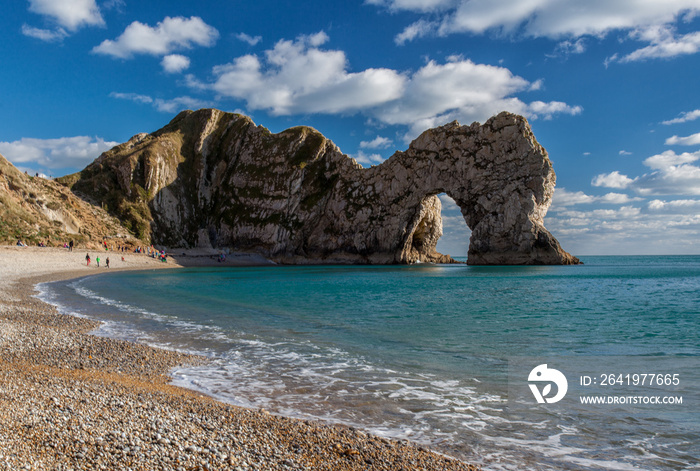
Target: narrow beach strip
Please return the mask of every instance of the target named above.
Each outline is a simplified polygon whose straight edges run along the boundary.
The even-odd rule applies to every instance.
[[[171,260],[166,264],[141,254],[99,253],[102,258],[111,257],[111,268],[86,266],[84,250],[24,247],[0,247],[0,469],[186,469],[283,470],[298,469],[321,470],[475,470],[479,468],[431,451],[406,441],[394,441],[370,435],[352,428],[273,415],[263,410],[246,409],[222,403],[195,392],[170,385],[169,371],[179,365],[196,365],[205,362],[204,358],[88,334],[100,325],[94,321],[58,313],[55,308],[35,298],[35,284],[103,273],[108,270],[173,268],[179,266]]]

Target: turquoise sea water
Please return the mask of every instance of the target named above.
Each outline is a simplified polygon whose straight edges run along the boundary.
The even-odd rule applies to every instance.
[[[700,469],[700,257],[583,257],[585,265],[564,267],[486,267],[418,265],[401,267],[331,266],[236,268],[205,268],[108,274],[41,286],[42,297],[68,312],[105,321],[98,333],[211,356],[212,365],[174,371],[176,384],[194,388],[237,405],[260,407],[285,415],[316,418],[353,425],[386,436],[411,439],[492,469],[594,469],[657,470]],[[567,396],[556,404],[538,404],[529,389],[528,372],[541,363],[560,370],[568,380]],[[632,401],[631,397],[682,397],[682,404],[645,404]],[[628,398],[626,403],[581,404],[581,395]],[[661,374],[661,384],[642,384],[640,374]],[[597,383],[582,387],[582,375]]]

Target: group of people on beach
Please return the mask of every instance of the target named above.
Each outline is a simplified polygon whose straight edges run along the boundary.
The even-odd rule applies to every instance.
[[[166,250],[160,250],[156,249],[152,244],[151,246],[146,248],[146,251],[147,255],[158,260],[163,262],[167,262],[167,255],[165,251]]]
[[[36,245],[39,247],[49,247],[50,245],[49,240],[45,241],[47,242],[41,241]],[[18,239],[16,243],[16,246],[21,247],[28,247],[28,245],[20,239]]]
[[[151,257],[163,262],[167,262],[167,255],[165,250],[160,250],[156,249],[152,244],[150,247],[138,247],[133,251],[136,253],[142,253],[146,254]],[[85,258],[87,267],[91,265],[92,259],[88,252]],[[99,267],[101,261],[99,256],[95,257],[96,266]],[[110,266],[110,261],[108,256],[105,260],[106,267],[109,268]],[[118,250],[124,252],[128,248],[119,246]],[[107,245],[103,242],[103,247],[108,251]],[[122,262],[126,262],[124,256],[121,257]],[[71,242],[71,252],[72,250],[72,240]]]
[[[85,258],[86,262],[86,265],[89,267],[92,260],[89,254],[90,253],[87,253]],[[110,268],[110,262],[109,257],[106,257],[105,262],[107,268]],[[99,254],[96,258],[96,265],[99,269],[100,263],[100,259]],[[124,259],[122,256],[122,261],[124,261]]]

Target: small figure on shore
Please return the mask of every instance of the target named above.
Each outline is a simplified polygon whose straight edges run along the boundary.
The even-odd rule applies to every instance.
[[[100,259],[98,255],[96,258],[96,262],[98,269],[100,265]]]
[[[70,240],[69,245],[69,251],[72,252],[73,250],[74,245],[74,241],[72,240]]]
[[[122,262],[125,262],[126,261],[123,255],[121,258]]]
[[[86,265],[89,266],[90,266],[91,259],[89,255],[89,253],[87,253],[85,258],[86,260]]]
[[[109,269],[110,264],[109,257],[107,257],[105,261],[107,269],[108,267]]]
[[[21,240],[22,239],[18,239],[16,245],[22,247],[26,247],[26,243],[25,245]]]

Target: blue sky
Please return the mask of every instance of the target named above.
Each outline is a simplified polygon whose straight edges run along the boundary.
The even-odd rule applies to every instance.
[[[3,4],[0,88],[0,152],[21,169],[56,176],[80,170],[103,151],[137,133],[156,131],[181,110],[208,107],[244,113],[275,132],[300,124],[313,126],[366,166],[381,162],[427,128],[455,120],[468,125],[506,109],[527,116],[540,143],[548,150],[557,174],[557,191],[544,224],[573,254],[700,254],[700,0],[590,0],[383,0],[282,2],[222,0],[192,1],[68,0],[19,0]],[[454,255],[467,253],[466,225],[449,198],[443,197],[445,234],[438,248]]]

